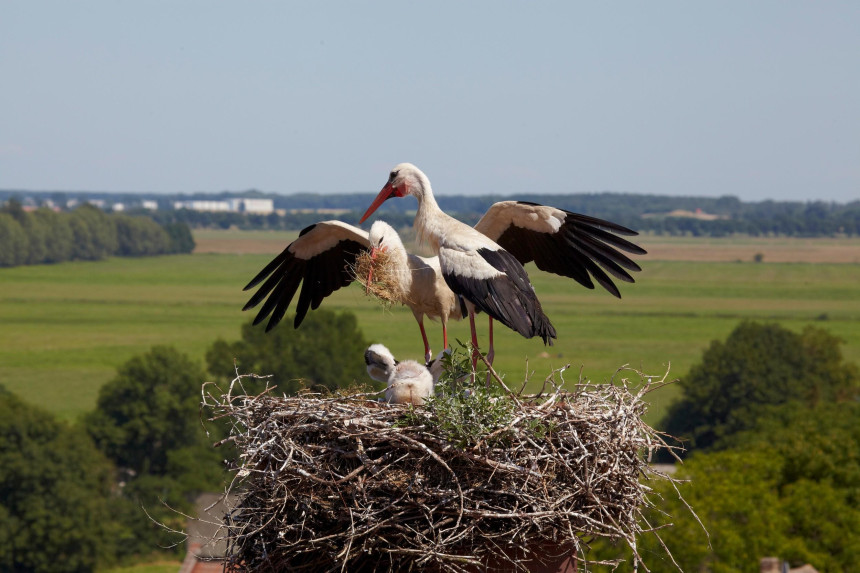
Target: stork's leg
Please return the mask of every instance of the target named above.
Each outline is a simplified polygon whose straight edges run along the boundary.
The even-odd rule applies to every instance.
[[[448,349],[447,326],[447,322],[443,317],[442,321],[443,341],[443,351]]]
[[[473,350],[472,359],[472,365],[473,373],[476,369],[477,364],[479,351],[478,348],[478,343],[476,330],[475,319],[474,311],[470,311],[469,314],[471,333]]]
[[[488,326],[489,330],[489,347],[488,352],[486,358],[490,365],[494,364],[493,363],[494,355],[495,354],[494,349],[493,326],[493,318],[489,316],[489,322]]]
[[[432,359],[432,355],[429,343],[423,323],[423,316],[417,320],[418,322],[424,345],[425,351],[425,365],[429,363]]]
[[[493,330],[493,321],[492,317],[488,317],[489,319],[488,327],[489,333],[489,347],[488,352],[486,356],[488,363],[492,366],[494,355]],[[488,369],[486,381],[486,386],[489,387],[491,380],[491,375]]]

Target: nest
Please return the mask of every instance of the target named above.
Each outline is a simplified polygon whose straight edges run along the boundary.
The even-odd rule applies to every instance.
[[[397,269],[388,250],[378,249],[373,256],[366,250],[359,253],[351,270],[353,277],[365,288],[365,294],[375,297],[386,306],[390,306],[395,303],[404,303],[405,295],[401,287],[402,282],[399,278]]]
[[[641,420],[646,407],[641,397],[653,384],[648,376],[636,392],[626,384],[577,384],[571,392],[556,386],[549,392],[528,396],[510,394],[488,399],[487,404],[504,406],[507,415],[480,439],[458,444],[431,409],[376,402],[376,394],[325,395],[307,393],[294,397],[274,397],[269,391],[253,396],[240,393],[243,376],[238,376],[224,394],[204,392],[204,404],[216,419],[227,419],[233,429],[229,439],[237,446],[236,475],[229,492],[240,496],[223,523],[229,547],[227,571],[526,571],[565,559],[585,562],[590,540],[601,538],[627,542],[638,564],[637,536],[653,530],[642,514],[651,505],[649,479],[672,479],[651,469],[647,461],[657,449],[668,448],[661,435]]]

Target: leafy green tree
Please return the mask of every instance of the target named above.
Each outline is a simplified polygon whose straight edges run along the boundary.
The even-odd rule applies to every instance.
[[[117,376],[101,389],[95,411],[86,417],[85,426],[100,448],[119,468],[118,480],[121,494],[115,504],[117,518],[120,524],[118,555],[122,557],[132,554],[147,553],[178,541],[149,518],[176,529],[183,529],[183,517],[170,508],[189,509],[194,496],[201,491],[222,488],[223,474],[218,453],[210,446],[219,436],[216,428],[210,428],[216,434],[208,438],[201,424],[199,408],[201,386],[206,379],[202,367],[171,347],[155,346],[146,354],[132,358],[118,369]]]
[[[779,498],[780,458],[767,451],[729,451],[695,454],[689,458],[679,470],[677,477],[688,481],[679,485],[679,491],[701,520],[702,525],[680,499],[674,488],[665,481],[648,484],[655,489],[651,496],[657,505],[645,517],[652,526],[672,524],[657,531],[640,535],[636,549],[650,570],[656,573],[666,573],[678,571],[661,543],[661,538],[682,571],[707,571],[713,573],[730,573],[753,570],[762,556],[781,555],[790,544],[785,532],[789,524],[787,518],[780,510]],[[596,560],[621,558],[632,564],[632,554],[627,546],[611,546],[601,541],[586,557]],[[623,567],[620,571],[631,571],[631,567]],[[595,568],[602,573],[610,569]]]
[[[96,260],[100,258],[98,251],[94,242],[95,238],[92,231],[89,226],[83,218],[79,216],[77,212],[68,213],[68,222],[72,237],[72,247],[71,258],[83,260]]]
[[[145,256],[163,254],[170,252],[170,237],[164,229],[149,217],[134,217],[126,215],[114,215],[113,220],[116,226],[118,242],[117,254],[121,256]]]
[[[286,320],[278,327],[266,334],[262,325],[257,326],[247,323],[242,326],[242,340],[230,343],[219,338],[207,352],[206,356],[209,372],[218,377],[231,377],[234,372],[234,357],[241,373],[272,374],[279,391],[289,394],[294,393],[303,386],[321,385],[331,389],[348,386],[357,381],[368,381],[363,356],[368,344],[358,326],[355,315],[349,312],[337,314],[322,308],[308,314],[300,328],[294,329],[289,326],[292,320]]]
[[[0,212],[0,248],[0,266],[16,266],[25,263],[28,255],[29,249],[28,238],[26,233],[23,228],[13,216],[4,212]]]
[[[860,561],[860,509],[851,497],[856,497],[856,491],[837,488],[829,480],[818,481],[803,479],[784,486],[780,506],[788,523],[787,534],[791,542],[780,555],[795,565],[811,563],[821,572],[853,572]]]
[[[860,558],[860,402],[822,403],[812,409],[796,402],[766,408],[750,430],[735,434],[721,444],[729,448],[716,452],[696,452],[687,459],[676,477],[690,480],[679,489],[701,519],[710,534],[710,547],[702,528],[668,483],[654,484],[661,498],[647,519],[653,524],[673,523],[659,532],[684,571],[716,571],[749,570],[762,555],[778,555],[795,566],[810,562],[821,572],[838,573],[855,571]],[[655,535],[642,536],[638,549],[654,572],[675,570],[664,554]],[[622,549],[601,546],[592,557],[613,558],[626,552]]]
[[[11,213],[21,225],[27,235],[28,252],[26,257],[25,264],[39,264],[46,261],[48,257],[48,253],[46,241],[49,231],[49,227],[40,219],[35,217],[29,213],[21,211],[18,215]]]
[[[191,253],[194,249],[196,245],[189,227],[186,223],[181,222],[166,223],[163,227],[170,239],[170,253]]]
[[[10,215],[23,226],[23,219],[27,216],[19,199],[13,197],[0,207],[0,213],[4,213]]]
[[[751,430],[735,434],[720,444],[724,447],[744,450],[767,448],[773,449],[784,459],[782,483],[787,484],[806,479],[818,482],[829,482],[835,487],[853,492],[850,502],[860,509],[860,402],[842,402],[838,403],[823,403],[811,409],[797,403],[764,409]]]
[[[115,378],[101,388],[95,410],[85,419],[87,428],[101,450],[121,468],[139,474],[166,475],[171,452],[192,446],[205,447],[206,439],[200,420],[199,410],[201,385],[205,382],[205,375],[200,366],[172,347],[156,346],[144,355],[134,357],[120,367]]]
[[[115,531],[109,506],[112,469],[110,463],[95,447],[85,432],[57,421],[51,415],[25,403],[10,393],[2,391],[0,395],[0,570],[13,572],[75,572],[92,571],[100,563],[111,558]]]
[[[116,253],[119,246],[116,226],[107,214],[90,204],[84,204],[76,209],[72,214],[72,227],[75,238],[76,249],[73,253],[74,258],[86,260],[97,260]],[[86,238],[85,242],[79,242],[79,238],[82,239]]]
[[[682,398],[669,408],[663,427],[668,433],[687,440],[690,449],[711,447],[720,440],[736,432],[752,428],[763,407],[795,401],[810,406],[826,401],[848,400],[858,395],[860,387],[860,374],[856,365],[844,362],[839,346],[840,339],[819,328],[808,327],[799,335],[778,325],[743,322],[729,336],[725,342],[714,341],[703,355],[702,362],[693,366],[688,376],[681,382]]]
[[[44,262],[55,263],[70,260],[73,252],[73,234],[68,215],[55,212],[47,208],[40,208],[32,213],[32,217],[40,222],[45,234],[45,253]]]

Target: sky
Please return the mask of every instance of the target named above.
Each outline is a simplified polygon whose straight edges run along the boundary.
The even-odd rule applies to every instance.
[[[395,163],[410,161],[427,173],[437,194],[518,194],[610,191],[691,196],[735,195],[744,200],[821,200],[845,202],[860,199],[860,2],[798,1],[650,2],[397,2],[51,1],[0,0],[0,189],[183,192],[257,189],[277,193],[379,191]]]

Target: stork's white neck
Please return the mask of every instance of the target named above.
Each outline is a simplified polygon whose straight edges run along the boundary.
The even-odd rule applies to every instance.
[[[413,225],[420,243],[429,245],[434,253],[438,254],[441,234],[445,219],[451,218],[440,209],[435,199],[428,178],[419,170],[418,175],[419,182],[412,194],[418,199],[418,208]]]

